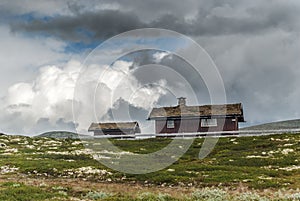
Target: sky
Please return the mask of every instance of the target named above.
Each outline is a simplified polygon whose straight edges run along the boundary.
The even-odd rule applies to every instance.
[[[189,105],[211,103],[210,90],[204,77],[195,75],[193,68],[185,59],[180,57],[177,53],[189,51],[193,53],[189,46],[177,38],[165,37],[159,34],[154,36],[145,35],[123,38],[111,46],[105,46],[107,41],[119,34],[136,29],[153,28],[170,30],[186,36],[199,44],[207,54],[203,60],[210,58],[215,65],[224,85],[227,103],[242,103],[246,122],[241,125],[246,126],[269,122],[300,118],[299,92],[300,78],[300,2],[296,0],[247,1],[235,0],[188,0],[184,2],[177,0],[152,0],[146,1],[124,0],[90,0],[66,1],[52,0],[44,1],[26,0],[22,1],[12,0],[2,0],[0,4],[0,35],[1,39],[0,54],[0,132],[12,134],[33,135],[53,130],[77,131],[85,134],[91,121],[116,121],[139,120],[143,132],[153,132],[153,123],[145,120],[152,107],[177,105],[176,97],[185,96]],[[132,44],[141,49],[153,45],[161,50],[146,50],[128,53],[128,47]],[[122,56],[112,63],[108,63],[117,55]],[[170,47],[169,51],[161,51],[165,47]]]

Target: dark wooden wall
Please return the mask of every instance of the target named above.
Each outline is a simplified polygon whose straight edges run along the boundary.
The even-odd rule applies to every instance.
[[[174,128],[167,128],[167,120],[156,120],[155,123],[156,133],[178,133],[199,132],[204,132],[225,131],[233,131],[238,130],[238,122],[236,118],[217,118],[217,126],[211,127],[201,127],[201,124],[200,119],[178,119],[174,120]]]

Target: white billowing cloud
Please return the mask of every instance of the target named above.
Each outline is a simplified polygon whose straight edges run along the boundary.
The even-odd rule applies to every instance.
[[[164,95],[166,94],[166,90],[165,88],[167,85],[167,81],[165,80],[159,80],[161,81],[157,82],[155,87],[154,87],[151,85],[146,85],[141,88],[140,88],[134,92],[133,93],[130,98],[129,100],[134,106],[143,108],[149,110],[152,108],[152,107],[161,96],[162,94]]]
[[[17,33],[12,33],[7,26],[0,25],[0,35],[1,39],[0,54],[0,75],[2,75],[0,81],[0,97],[2,97],[7,89],[13,84],[17,82],[22,82],[27,81],[33,79],[37,74],[39,68],[46,65],[51,64],[56,64],[66,60],[70,60],[71,53],[67,53],[64,51],[67,45],[68,44],[60,40],[49,37],[31,37]]]
[[[8,95],[6,100],[9,106],[14,104],[18,105],[19,104],[26,104],[31,105],[35,94],[32,89],[32,85],[28,83],[19,83],[12,86],[8,89]],[[17,96],[13,95],[15,94],[20,94]]]
[[[79,123],[78,132],[85,132],[87,128],[92,121],[98,121],[106,114],[109,109],[114,107],[115,103],[121,98],[133,106],[145,109],[150,110],[159,99],[163,95],[167,93],[165,89],[166,81],[161,80],[157,83],[155,83],[151,86],[142,85],[133,75],[134,69],[132,69],[133,62],[123,61],[117,61],[111,66],[103,66],[99,68],[95,65],[87,66],[82,73],[77,81],[75,96],[75,121]],[[94,75],[94,81],[90,78]],[[148,117],[144,117],[145,120]]]
[[[160,63],[162,60],[163,59],[171,54],[167,52],[157,52],[153,54],[153,58],[156,63]]]
[[[132,74],[131,70],[132,63],[125,61],[117,61],[110,67],[107,66],[93,65],[83,67],[80,62],[71,60],[63,66],[49,65],[41,68],[37,77],[31,82],[23,82],[12,85],[8,90],[6,95],[1,101],[1,106],[0,110],[1,114],[0,120],[2,123],[2,131],[10,133],[13,132],[19,132],[31,135],[37,132],[42,132],[53,128],[60,129],[59,123],[68,124],[70,128],[75,125],[77,126],[77,131],[85,133],[90,123],[96,120],[94,114],[99,118],[105,115],[110,108],[121,98],[128,102],[132,105],[146,109],[150,109],[158,100],[160,96],[166,93],[162,85],[166,85],[166,82],[162,81],[152,86],[142,86]],[[72,104],[74,100],[74,111],[76,124],[72,123],[73,119]],[[45,127],[37,129],[37,125],[46,122]]]
[[[2,123],[4,126],[4,131],[9,132],[15,131],[29,134],[35,130],[35,126],[40,119],[47,119],[50,125],[55,125],[58,120],[63,119],[67,122],[72,121],[72,111],[71,109],[75,83],[80,69],[80,63],[78,62],[71,61],[63,68],[56,66],[46,66],[41,68],[37,77],[32,83],[24,83],[24,82],[15,84],[9,88],[7,94],[3,99],[1,105],[1,119]]]

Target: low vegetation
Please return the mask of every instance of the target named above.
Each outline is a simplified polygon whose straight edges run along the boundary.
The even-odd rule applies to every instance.
[[[55,138],[0,135],[0,200],[242,200],[300,200],[300,134],[283,134],[279,135],[248,137],[230,137],[220,138],[213,151],[204,159],[198,159],[199,150],[203,144],[204,139],[195,139],[188,151],[176,162],[163,170],[146,174],[126,174],[115,171],[106,167],[93,158],[94,150],[86,148],[87,139]],[[123,153],[117,153],[118,157],[122,157],[128,154],[143,154],[155,152],[169,144],[173,139],[146,139],[144,140],[112,140],[110,141],[121,149]],[[116,154],[101,149],[97,155],[107,159],[114,158]]]

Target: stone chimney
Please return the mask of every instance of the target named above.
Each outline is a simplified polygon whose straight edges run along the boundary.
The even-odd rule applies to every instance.
[[[176,98],[178,99],[178,106],[183,107],[181,106],[186,106],[186,98],[185,97]]]

